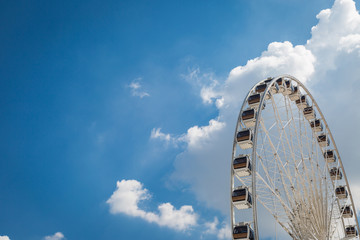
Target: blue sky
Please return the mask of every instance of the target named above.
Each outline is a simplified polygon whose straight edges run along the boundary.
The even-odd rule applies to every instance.
[[[150,239],[219,239],[215,233],[204,233],[204,228],[217,217],[219,229],[229,221],[225,206],[204,199],[206,195],[196,193],[197,187],[205,189],[191,174],[187,175],[182,159],[190,160],[196,155],[191,147],[192,140],[188,130],[212,131],[211,118],[235,128],[235,120],[227,123],[220,107],[214,101],[226,96],[222,86],[231,80],[232,72],[241,83],[238,91],[240,104],[249,87],[261,79],[262,75],[252,75],[245,82],[231,70],[239,66],[249,66],[248,61],[274,52],[269,43],[289,41],[288,50],[299,44],[313,53],[317,59],[328,59],[316,42],[317,37],[329,37],[321,30],[311,32],[312,27],[322,23],[337,33],[343,27],[332,22],[327,23],[323,16],[315,17],[321,10],[331,8],[335,2],[328,0],[311,1],[295,0],[241,0],[211,1],[6,1],[0,2],[0,129],[0,236],[7,236],[12,240],[56,239],[142,239],[151,235]],[[157,207],[163,203],[171,203],[177,210],[186,205],[192,206],[197,222],[184,229],[176,229],[160,221],[149,222],[146,218],[112,211],[108,200],[116,189],[117,181],[132,179],[140,183],[152,196],[138,203],[141,210],[158,214]],[[318,98],[335,129],[334,133],[348,158],[354,159],[360,156],[348,150],[346,142],[332,109],[325,104],[328,98],[320,89],[322,80],[334,75],[332,65],[324,62],[321,69],[314,63],[314,70],[299,77],[308,83]],[[355,36],[348,45],[342,41],[334,61],[344,63],[337,72],[348,73],[347,79],[356,78],[346,86],[354,86],[359,76],[357,71],[348,72],[349,63],[359,63],[358,48],[356,34],[360,34],[358,22],[354,22],[354,27],[338,34],[342,36]],[[208,101],[200,91],[216,88]],[[333,12],[346,13],[339,0],[339,8],[333,7]],[[228,176],[219,174],[219,180],[228,182]],[[291,73],[296,72],[292,66],[283,65]],[[336,44],[326,40],[332,50]],[[337,84],[328,86],[330,93]],[[270,70],[263,74],[278,74]],[[220,164],[230,165],[226,159]],[[357,113],[354,123],[360,118]],[[354,1],[344,0],[350,4]]]

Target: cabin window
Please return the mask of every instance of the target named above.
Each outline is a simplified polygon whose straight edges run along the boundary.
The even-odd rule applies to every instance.
[[[345,187],[339,187],[337,188],[336,189],[336,194],[345,194]]]
[[[272,81],[273,79],[274,78],[269,78],[263,82],[268,83]]]
[[[352,211],[349,206],[345,206],[347,207],[342,207],[343,214],[352,214]]]
[[[236,189],[238,190],[234,190],[232,194],[233,197],[242,196],[246,195],[246,189]]]
[[[307,103],[306,97],[307,96],[303,95],[299,98],[301,99],[296,100],[296,104],[305,103]]]
[[[246,119],[250,119],[254,117],[255,113],[254,109],[251,109],[243,111],[242,116],[242,118],[246,120]]]
[[[266,82],[265,84],[258,85],[255,90],[258,94],[259,93],[264,92],[267,86]]]
[[[326,158],[334,158],[334,152],[331,150],[330,150],[326,152],[325,151],[324,156]]]
[[[260,101],[260,94],[253,94],[255,95],[251,95],[248,99],[248,101],[251,105],[251,103],[256,103]]]
[[[288,79],[286,82],[285,80],[285,84],[287,88],[290,88],[291,87],[291,83]]]
[[[306,107],[305,109],[304,107],[303,113],[306,114],[311,114],[313,111],[313,107]]]
[[[234,234],[247,233],[248,231],[248,227],[246,226],[237,226],[239,227],[235,227],[233,232]]]
[[[357,234],[355,228],[356,227],[347,227],[346,230],[347,234]]]
[[[330,171],[330,175],[333,176],[337,176],[335,175],[341,176],[342,175],[340,171],[340,169],[339,169],[335,167],[336,168],[332,168]]]
[[[248,202],[251,203],[252,203],[252,199],[250,194],[248,194]]]
[[[322,129],[322,125],[320,120],[318,119],[314,120],[316,121],[311,121],[310,124],[311,128],[317,127],[321,127]]]
[[[234,161],[234,166],[236,164],[240,164],[247,163],[247,157],[238,157],[240,158],[236,158]]]
[[[237,137],[238,138],[248,137],[250,134],[250,130],[246,130],[238,132]]]
[[[318,140],[319,142],[323,142],[327,140],[327,139],[326,135],[320,135],[319,137],[318,135]]]

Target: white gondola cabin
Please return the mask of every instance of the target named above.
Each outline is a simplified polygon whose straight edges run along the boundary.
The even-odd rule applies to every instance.
[[[234,205],[237,209],[244,209],[251,208],[252,206],[252,199],[251,194],[248,189],[247,187],[239,187],[235,189],[234,189],[232,193],[232,201]]]
[[[327,136],[326,134],[322,134],[322,135],[317,136],[317,140],[319,144],[320,147],[325,147],[329,146],[330,142],[330,141]]]
[[[279,89],[279,87],[277,83],[276,82],[272,84],[269,90],[271,94],[275,94],[278,93]],[[267,83],[265,84],[269,84],[273,79],[274,78],[269,78],[263,82]]]
[[[316,114],[312,106],[304,108],[303,113],[305,118],[308,120],[314,119],[316,116]]]
[[[348,194],[347,190],[346,190],[345,186],[340,186],[336,188],[335,191],[336,197],[340,199],[344,199],[347,198]]]
[[[295,101],[297,106],[299,109],[303,109],[309,106],[308,101],[306,97],[306,95],[302,95],[299,97],[300,98]]]
[[[253,108],[245,110],[244,110],[241,115],[242,122],[244,123],[247,128],[255,126],[256,120],[256,113],[255,109],[251,109]]]
[[[256,86],[255,91],[255,93],[262,94],[264,93],[267,87],[267,84],[265,83],[261,83],[263,84],[258,84],[260,85]],[[267,100],[270,99],[271,95],[270,91],[267,95],[266,93],[265,99]]]
[[[345,206],[341,208],[342,216],[344,218],[352,218],[353,216],[353,212],[350,206],[348,205],[346,206]]]
[[[284,79],[282,78],[280,78],[276,80],[276,82],[278,86],[279,89],[278,90],[279,93],[284,93],[285,91]]]
[[[288,95],[292,93],[293,92],[293,88],[292,84],[290,80],[285,80],[284,84],[285,88],[285,91],[283,93],[284,95]]]
[[[247,149],[252,147],[253,145],[253,138],[251,130],[247,128],[246,128],[244,129],[243,129],[237,133],[237,142],[241,149]]]
[[[236,225],[235,226],[233,230],[233,239],[238,240],[254,240],[254,234],[253,230],[250,225],[251,224],[245,223],[240,223]]]
[[[248,97],[248,103],[251,108],[255,108],[256,109],[259,107],[261,98],[261,94],[254,94]],[[265,106],[265,101],[264,104],[262,108],[263,110]]]
[[[352,226],[347,226],[345,229],[345,234],[347,238],[351,238],[359,236],[358,235],[358,231],[357,231],[355,226],[351,225]]]
[[[292,89],[292,93],[289,94],[289,96],[290,100],[295,101],[299,99],[300,97],[300,92],[297,86],[293,86]]]
[[[332,180],[341,180],[342,178],[342,174],[339,168],[335,167],[331,169],[330,169],[329,173]]]
[[[334,151],[335,150],[329,150],[324,153],[324,157],[326,161],[326,162],[331,163],[337,162],[336,161],[336,155]]]
[[[241,177],[243,176],[247,176],[251,175],[251,165],[249,155],[240,155],[233,160],[233,165],[234,171],[237,175]]]
[[[323,129],[323,125],[319,119],[316,119],[312,121],[311,120],[310,125],[313,130],[313,131],[317,132],[321,132]]]
[[[257,85],[255,89],[255,92],[258,93],[262,93],[266,90],[267,86],[267,84],[266,83],[262,83],[262,84]]]

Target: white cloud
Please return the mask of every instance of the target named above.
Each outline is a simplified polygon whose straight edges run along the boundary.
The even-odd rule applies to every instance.
[[[216,104],[218,108],[222,106],[221,104],[222,94],[219,90],[218,87],[219,87],[219,83],[217,80],[210,78],[210,83],[201,86],[200,95],[202,99],[203,103],[210,104],[211,104],[215,101]]]
[[[344,50],[348,53],[350,53],[356,50],[360,50],[360,34],[350,34],[346,36],[341,38],[340,39],[339,44],[340,42],[339,50],[342,51]]]
[[[248,61],[246,65],[233,69],[219,92],[222,92],[222,102],[217,120],[213,119],[209,121],[209,125],[200,127],[196,126],[189,128],[187,132],[183,137],[188,144],[187,149],[176,158],[175,165],[175,171],[172,176],[174,180],[180,180],[189,184],[191,189],[195,194],[198,200],[213,208],[221,210],[223,213],[228,214],[229,208],[229,185],[230,162],[232,147],[232,139],[238,112],[244,96],[254,83],[269,76],[278,75],[284,73],[292,74],[305,81],[314,71],[314,64],[315,58],[312,53],[303,46],[294,46],[289,42],[282,43],[273,43],[269,45],[268,50],[263,53],[261,57]],[[208,190],[211,185],[211,191]]]
[[[173,138],[169,135],[171,134],[163,134],[165,133],[161,132],[161,128],[153,128],[151,132],[151,134],[150,138],[153,139],[158,139],[163,140],[168,142],[172,140]]]
[[[164,141],[168,143],[171,142],[175,145],[181,142],[187,143],[188,148],[192,148],[201,149],[203,145],[206,145],[206,142],[211,140],[214,135],[223,128],[225,127],[225,123],[214,119],[209,120],[209,125],[205,126],[194,126],[188,129],[186,134],[183,134],[179,136],[173,137],[169,134],[164,134],[166,133],[161,132],[161,128],[153,128],[151,132],[150,139],[159,139]]]
[[[44,240],[64,240],[65,238],[63,234],[64,233],[58,232],[57,232],[53,235],[44,237]]]
[[[204,224],[204,228],[206,230],[202,233],[205,235],[209,234],[214,235],[216,235],[218,239],[231,239],[231,230],[229,224],[223,223],[220,225],[219,226],[219,221],[217,217],[215,217],[213,222],[205,222]]]
[[[197,225],[197,216],[194,212],[192,206],[186,205],[182,206],[179,210],[175,209],[173,205],[169,203],[163,203],[158,206],[158,213],[150,212],[140,209],[138,205],[140,201],[149,199],[150,195],[147,189],[145,189],[141,183],[135,180],[122,180],[121,182],[117,181],[117,188],[107,202],[110,206],[110,212],[113,214],[117,214],[121,213],[129,216],[142,218],[146,221],[177,230],[188,230],[192,227]]]
[[[194,126],[190,128],[187,130],[187,134],[183,135],[180,139],[188,143],[188,148],[195,149],[199,149],[206,144],[207,141],[211,141],[213,136],[218,131],[225,127],[225,123],[214,119],[209,120],[209,125],[205,126],[197,127],[199,126]]]
[[[204,234],[215,234],[217,231],[217,227],[219,223],[219,221],[217,217],[216,218],[215,216],[214,221],[210,222],[206,222],[204,223],[204,227],[205,229]]]
[[[227,224],[226,224],[222,226],[219,230],[217,235],[218,239],[231,239],[232,236],[231,235],[232,231],[229,225]]]
[[[148,222],[157,224],[160,226],[164,226],[172,229],[181,231],[188,230],[196,226],[203,230],[203,235],[216,235],[220,239],[229,239],[231,235],[230,227],[226,223],[219,224],[219,220],[216,216],[212,222],[205,222],[198,225],[198,215],[194,213],[192,206],[186,205],[177,210],[171,203],[163,203],[158,206],[158,213],[146,211],[140,208],[139,207],[139,203],[144,200],[148,200],[152,197],[139,181],[135,180],[123,180],[117,183],[117,188],[112,195],[107,201],[110,207],[110,213],[115,214],[123,214],[134,217],[139,217]]]
[[[0,236],[0,240],[9,240],[11,239],[7,236]]]
[[[355,2],[351,0],[336,0],[332,8],[321,11],[317,16],[319,23],[311,29],[311,38],[303,45],[293,46],[289,41],[269,43],[267,50],[258,57],[250,60],[243,66],[238,66],[231,71],[226,81],[222,84],[217,83],[212,85],[204,83],[198,68],[189,74],[188,79],[201,84],[200,95],[204,103],[211,103],[215,100],[220,102],[217,106],[219,114],[217,118],[209,121],[209,125],[200,127],[196,126],[189,128],[189,130],[178,138],[188,143],[186,149],[175,159],[175,170],[171,178],[187,183],[198,200],[209,207],[220,210],[225,214],[229,214],[229,177],[233,135],[236,121],[243,99],[250,88],[257,82],[270,76],[289,74],[294,76],[306,84],[310,89],[326,117],[339,149],[348,176],[352,182],[360,182],[360,177],[357,172],[360,167],[360,152],[356,150],[360,141],[356,140],[360,133],[360,111],[357,110],[360,103],[358,95],[360,88],[360,16],[355,7]],[[353,186],[356,200],[359,206],[360,196],[355,195],[360,191],[357,186]],[[210,222],[208,228],[210,232],[215,222],[211,226]]]
[[[357,212],[358,215],[360,215],[360,185],[358,184],[352,184],[351,187],[351,191],[354,202]]]
[[[190,70],[188,74],[186,75],[182,75],[182,77],[188,81],[193,86],[197,89],[200,89],[200,96],[202,99],[203,103],[207,104],[211,104],[215,101],[216,105],[221,106],[221,93],[218,88],[219,87],[219,83],[215,76],[213,72],[208,72],[202,73],[199,68],[195,68],[191,70]]]
[[[138,78],[134,80],[128,85],[130,87],[132,95],[135,96],[137,96],[141,98],[150,96],[150,94],[143,90],[142,91],[142,86],[140,82],[141,80],[141,78]]]

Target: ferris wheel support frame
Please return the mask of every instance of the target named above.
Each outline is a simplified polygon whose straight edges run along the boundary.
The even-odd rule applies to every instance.
[[[252,156],[251,160],[252,166],[251,172],[252,176],[252,184],[251,188],[252,192],[252,212],[253,218],[254,236],[255,240],[259,240],[259,236],[257,214],[257,205],[256,182],[256,178],[257,174],[256,169],[256,161],[257,133],[259,126],[261,115],[263,109],[262,107],[265,101],[265,96],[270,93],[269,91],[271,87],[278,79],[282,78],[286,78],[297,83],[297,85],[301,87],[311,99],[312,103],[316,108],[321,117],[322,122],[324,123],[327,134],[330,138],[337,156],[338,160],[347,188],[349,198],[354,211],[354,214],[357,230],[359,234],[360,232],[359,224],[357,214],[348,181],[339,152],[327,122],[317,103],[309,91],[304,84],[294,77],[290,75],[285,74],[273,78],[267,85],[265,90],[261,96],[260,102],[259,106],[257,110],[256,119],[253,136]],[[234,210],[234,206],[231,198],[234,187],[234,176],[233,161],[235,157],[237,143],[236,138],[239,126],[243,126],[241,120],[241,115],[243,110],[246,105],[246,101],[254,90],[262,81],[260,81],[253,86],[248,93],[245,98],[241,107],[237,120],[234,136],[231,164],[230,204],[231,208],[230,216],[231,224],[231,230],[233,230],[235,221]],[[341,217],[343,226],[345,226],[344,221]],[[338,203],[339,205],[339,201],[337,198]]]

